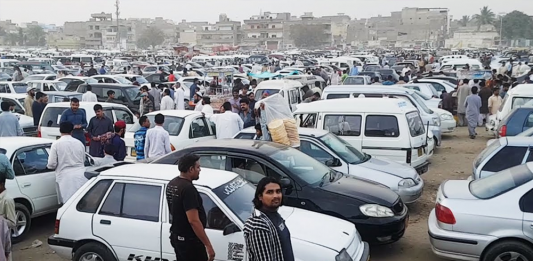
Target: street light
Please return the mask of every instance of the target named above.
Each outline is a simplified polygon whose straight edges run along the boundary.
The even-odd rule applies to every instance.
[[[502,48],[502,42],[503,26],[503,18],[506,14],[507,13],[502,12],[500,13],[499,14],[501,20],[500,31],[500,40],[499,44],[501,50]]]

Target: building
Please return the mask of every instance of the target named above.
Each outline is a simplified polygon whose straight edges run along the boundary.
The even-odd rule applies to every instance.
[[[307,12],[299,18],[295,18],[284,22],[284,48],[296,47],[294,35],[292,35],[293,30],[297,30],[298,26],[302,26],[311,25],[318,26],[323,34],[323,38],[319,39],[316,46],[305,46],[308,47],[332,47],[334,42],[332,29],[333,25],[332,19],[328,18],[318,17],[314,17],[312,12]],[[340,45],[341,43],[340,39],[339,41]]]
[[[246,20],[244,20],[243,33],[243,42],[240,46],[249,47],[257,47],[263,49],[267,49],[271,50],[280,49],[284,46],[284,23],[290,20],[291,16],[290,13],[277,13],[265,12],[262,14],[253,16]]]
[[[473,48],[491,48],[497,46],[499,43],[499,34],[494,26],[490,25],[482,25],[478,31],[477,26],[471,26],[458,28],[453,34],[453,37],[445,40],[445,47],[450,49]]]
[[[322,16],[321,19],[326,19],[331,21],[331,31],[333,39],[333,45],[336,47],[344,48],[347,43],[348,34],[348,30],[351,19],[351,17],[342,13],[338,13],[337,15],[331,16]]]
[[[113,25],[113,19],[111,13],[102,13],[96,14],[91,14],[91,19],[85,23],[87,29],[85,39],[85,48],[92,49],[99,49],[103,48],[104,40],[105,42],[104,33],[108,27]]]
[[[47,44],[49,48],[59,49],[63,49],[77,50],[82,48],[82,45],[84,40],[85,39],[75,35],[69,35],[65,34],[64,30],[62,29],[61,29],[56,31],[47,33]]]
[[[209,48],[222,45],[231,46],[236,46],[240,44],[242,39],[241,22],[232,21],[224,14],[219,15],[219,21],[214,24],[208,24],[197,26],[196,36],[197,38],[197,44],[205,48],[205,47]]]

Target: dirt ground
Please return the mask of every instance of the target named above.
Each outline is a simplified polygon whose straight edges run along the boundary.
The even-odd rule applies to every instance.
[[[477,129],[479,136],[474,140],[468,139],[467,128],[458,128],[454,133],[443,136],[442,146],[437,149],[431,160],[430,171],[421,176],[425,181],[424,193],[418,201],[409,205],[410,218],[409,225],[403,239],[391,245],[371,247],[371,261],[412,261],[416,260],[431,261],[439,261],[443,260],[433,254],[430,247],[427,230],[427,218],[435,203],[436,191],[441,182],[447,179],[466,179],[472,171],[472,163],[474,159],[485,146],[487,140],[492,137],[481,128]],[[55,214],[38,218],[33,221],[31,233],[26,240],[14,246],[14,261],[28,261],[32,260],[47,261],[65,261],[55,254],[47,245],[47,237],[53,233]],[[41,247],[31,248],[32,242],[39,239],[43,243]]]

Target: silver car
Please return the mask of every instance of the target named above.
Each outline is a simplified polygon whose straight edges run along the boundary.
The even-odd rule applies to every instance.
[[[475,179],[484,178],[492,175],[497,172],[522,164],[533,161],[533,151],[529,148],[533,147],[533,139],[530,137],[515,136],[513,137],[503,137],[495,140],[478,155],[474,161],[473,168],[473,173],[469,180]]]
[[[399,194],[403,202],[408,203],[414,202],[421,196],[424,186],[424,182],[414,168],[383,158],[376,158],[357,150],[344,140],[329,132],[324,130],[305,128],[299,128],[298,130],[300,137],[300,150],[304,153],[312,157],[335,170],[360,178],[370,180],[385,185],[398,194]],[[239,132],[234,138],[239,139],[255,139],[255,127],[250,127]]]
[[[533,163],[526,163],[497,173],[489,177],[472,181],[464,180],[449,180],[442,183],[438,190],[435,208],[431,211],[428,221],[429,234],[433,252],[440,257],[459,260],[484,261],[533,261]]]

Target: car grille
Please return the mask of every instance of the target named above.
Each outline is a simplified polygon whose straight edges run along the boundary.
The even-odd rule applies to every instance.
[[[405,206],[405,204],[403,203],[401,199],[397,199],[399,200],[394,204],[392,209],[395,214],[398,215],[402,213],[403,213]]]
[[[31,127],[23,128],[24,134],[24,136],[35,137],[37,136],[37,128],[38,127],[35,126]]]

